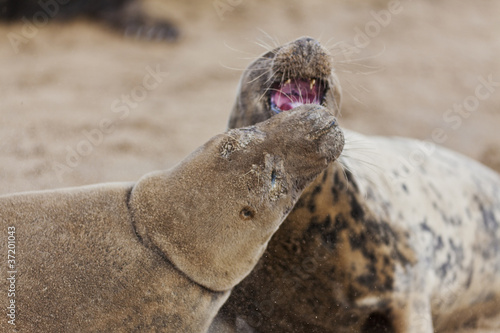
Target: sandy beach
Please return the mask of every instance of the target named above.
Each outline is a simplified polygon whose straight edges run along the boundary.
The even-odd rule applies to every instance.
[[[404,136],[435,142],[434,135],[439,130],[442,145],[483,162],[500,171],[500,19],[500,2],[484,0],[471,2],[441,1],[368,1],[284,0],[198,1],[148,0],[145,4],[148,11],[157,16],[169,18],[180,28],[181,36],[177,43],[153,42],[126,38],[99,24],[85,20],[63,23],[40,24],[27,38],[25,24],[0,25],[0,194],[117,181],[132,181],[151,171],[171,167],[213,135],[224,131],[242,70],[257,56],[276,45],[307,35],[318,39],[331,50],[343,91],[342,115],[338,118],[341,126],[369,135]],[[13,34],[26,37],[20,43],[12,43]]]

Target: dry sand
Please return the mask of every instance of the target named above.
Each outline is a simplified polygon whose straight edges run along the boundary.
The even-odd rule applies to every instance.
[[[152,0],[146,2],[147,8],[156,15],[171,18],[181,28],[182,36],[178,43],[172,44],[127,39],[92,22],[80,21],[65,24],[55,23],[42,26],[16,50],[7,37],[20,34],[27,28],[22,24],[0,25],[0,194],[113,181],[135,180],[151,170],[169,168],[210,137],[224,130],[233,101],[241,70],[255,57],[266,50],[260,44],[282,43],[306,35],[317,38],[330,47],[335,56],[338,74],[344,90],[342,126],[367,134],[406,136],[431,140],[434,130],[442,128],[447,138],[442,144],[473,158],[480,159],[500,171],[500,85],[493,86],[490,91],[480,88],[478,98],[476,90],[483,79],[500,83],[500,2],[483,0],[471,2],[421,0],[396,2],[399,10],[382,24],[377,22],[372,13],[388,9],[389,2],[380,0],[310,1],[282,0],[278,1],[220,0],[232,9],[219,15],[211,1],[195,1]],[[158,84],[141,96],[143,81],[151,70],[159,70]],[[450,120],[454,105],[466,103],[471,110]],[[345,45],[355,45],[355,41],[364,43],[350,56],[345,49]],[[127,108],[123,98],[136,92],[135,100]],[[359,33],[367,28],[371,38],[360,40]],[[115,122],[112,127],[102,126],[107,119]],[[91,141],[83,133],[93,133]]]

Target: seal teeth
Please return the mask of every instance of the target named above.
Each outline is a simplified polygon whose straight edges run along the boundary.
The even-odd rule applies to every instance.
[[[316,80],[315,79],[311,79],[310,84],[310,90],[312,90],[316,82]]]

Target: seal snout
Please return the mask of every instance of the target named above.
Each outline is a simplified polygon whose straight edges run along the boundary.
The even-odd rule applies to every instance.
[[[302,147],[300,153],[305,163],[314,164],[312,161],[322,160],[328,163],[339,157],[344,145],[344,137],[342,132],[338,126],[337,120],[327,108],[316,105],[309,104],[300,106],[291,110],[288,114],[285,126],[289,129],[289,135],[295,136],[291,143],[298,147]],[[276,116],[286,117],[283,113]]]
[[[273,78],[274,83],[271,86],[269,97],[269,104],[274,113],[278,113],[289,110],[300,105],[309,104],[325,105],[325,100],[331,85],[329,81],[333,68],[330,53],[319,42],[309,37],[302,37],[282,47],[276,51],[276,55],[272,65]]]
[[[337,121],[335,117],[333,116],[328,115],[327,117],[322,117],[318,119],[317,123],[313,125],[312,131],[308,134],[308,138],[312,140],[317,140],[328,133],[337,126]],[[312,111],[319,109],[320,108],[314,108]]]
[[[314,119],[314,123],[310,131],[306,136],[306,139],[313,141],[317,145],[318,151],[322,157],[326,158],[327,162],[331,162],[339,157],[343,149],[344,143],[344,137],[342,132],[338,126],[337,120],[326,108],[318,106],[313,106],[310,111],[309,117]]]

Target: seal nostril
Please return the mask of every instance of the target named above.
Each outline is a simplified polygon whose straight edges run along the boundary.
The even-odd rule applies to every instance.
[[[254,218],[255,214],[255,212],[251,207],[247,206],[241,210],[239,215],[242,220],[249,220]]]

